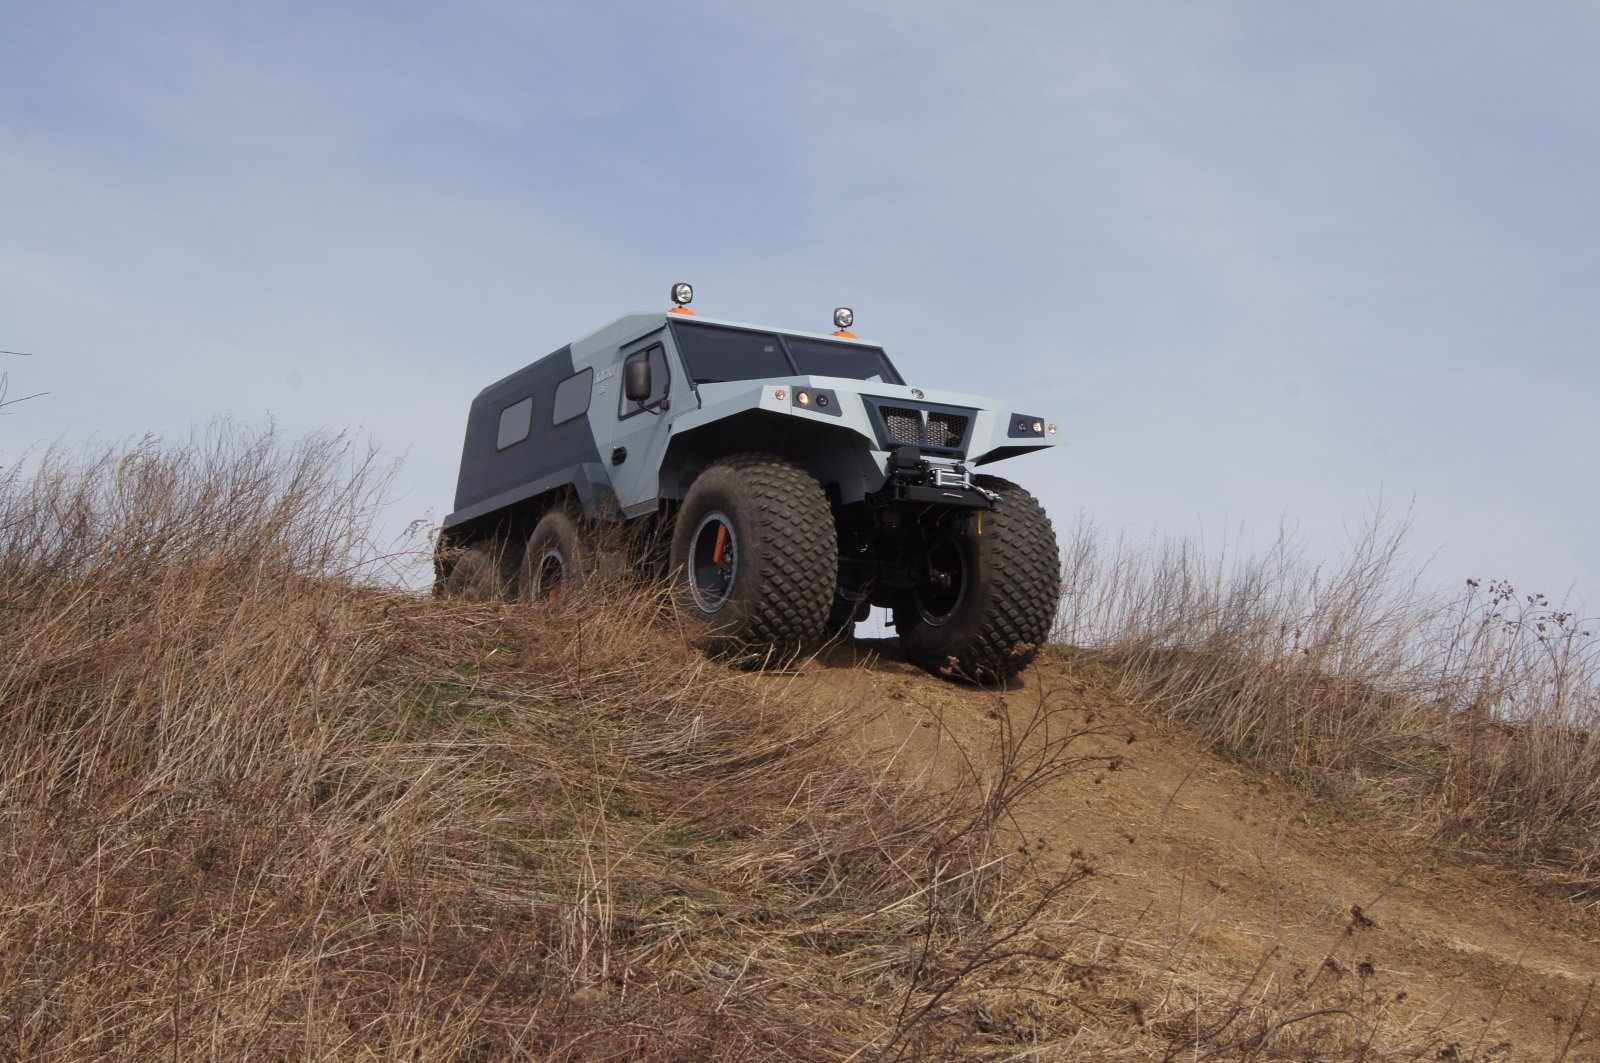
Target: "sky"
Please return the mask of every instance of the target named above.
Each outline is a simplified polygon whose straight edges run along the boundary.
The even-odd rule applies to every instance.
[[[386,515],[394,526],[450,513],[467,405],[481,386],[630,310],[665,310],[672,281],[692,281],[698,310],[715,317],[827,331],[833,306],[853,306],[862,338],[883,343],[911,384],[985,394],[1058,420],[1069,445],[992,467],[1038,494],[1060,530],[1084,514],[1112,533],[1270,537],[1286,522],[1314,556],[1335,557],[1375,505],[1411,516],[1413,547],[1441,586],[1490,577],[1600,607],[1600,499],[1593,472],[1600,369],[1600,8],[1591,3],[1384,2],[846,3],[189,2],[0,2],[0,348],[13,395],[48,391],[0,415],[0,465],[42,441],[185,433],[223,414],[299,432],[356,428],[405,461]]]

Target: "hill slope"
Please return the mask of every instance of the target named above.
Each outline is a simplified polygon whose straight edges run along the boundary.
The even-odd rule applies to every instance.
[[[1131,1014],[1152,1022],[1177,999],[1235,1006],[1271,1004],[1279,1022],[1292,1018],[1307,980],[1344,988],[1382,1017],[1396,1043],[1457,1045],[1461,1058],[1596,1059],[1592,1009],[1573,1033],[1600,972],[1600,921],[1595,908],[1561,900],[1509,873],[1462,859],[1425,836],[1345,816],[1326,802],[1219,757],[1182,730],[1117,697],[1104,667],[1048,657],[1004,695],[949,686],[898,660],[892,641],[835,651],[795,685],[794,698],[819,707],[846,702],[859,706],[868,743],[943,764],[991,751],[1002,713],[1014,719],[1043,701],[1064,707],[1057,725],[1085,729],[1074,750],[1121,758],[1117,770],[1094,769],[1069,773],[1038,792],[1017,815],[1014,834],[1048,865],[1080,853],[1096,870],[1077,892],[1084,924],[1101,930],[1118,955],[1099,975],[1119,990],[1086,1006],[1094,1011],[1125,1004]],[[1098,1029],[1094,1039],[1139,1040],[1138,1022]]]
[[[662,590],[601,579],[552,608],[428,599],[378,588],[364,522],[383,486],[370,458],[335,438],[292,444],[226,427],[173,449],[151,441],[86,457],[45,455],[30,474],[0,473],[0,1058],[536,1059],[1595,1059],[1596,910],[1485,863],[1429,839],[1465,836],[1412,825],[1368,801],[1342,803],[1237,767],[1119,694],[1115,662],[1055,648],[1008,691],[962,689],[909,667],[886,642],[840,646],[788,673],[739,673],[703,656]]]

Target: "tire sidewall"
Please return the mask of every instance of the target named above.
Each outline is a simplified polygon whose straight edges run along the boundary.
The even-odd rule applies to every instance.
[[[759,516],[751,512],[730,469],[714,465],[698,478],[677,515],[671,549],[671,559],[682,607],[690,616],[716,630],[738,630],[744,626],[761,576],[759,570]],[[704,517],[718,511],[726,517],[734,538],[736,554],[734,578],[722,607],[713,613],[702,608],[691,588],[690,557],[696,531]]]
[[[980,510],[963,518],[953,539],[961,553],[965,568],[965,585],[954,611],[945,622],[937,624],[927,621],[913,598],[898,612],[909,620],[909,630],[899,632],[907,653],[926,668],[936,670],[948,664],[947,658],[961,655],[982,633],[982,627],[994,589],[994,564],[986,537],[979,532]]]
[[[518,582],[518,599],[528,604],[545,604],[551,601],[549,587],[538,585],[541,568],[546,557],[553,553],[562,566],[562,578],[556,598],[565,597],[583,584],[583,555],[578,520],[569,508],[563,507],[548,511],[536,525],[527,542]]]
[[[1047,638],[1059,591],[1059,552],[1050,523],[1034,496],[1016,485],[993,476],[974,479],[1000,496],[993,510],[976,510],[961,519],[959,539],[968,571],[968,586],[950,621],[941,625],[927,624],[911,596],[895,610],[896,625],[906,657],[922,668],[948,678],[982,683],[1010,680],[1028,666]],[[1048,542],[1048,554],[1027,560],[1027,542]],[[1015,618],[1018,607],[1030,614],[1020,625],[1026,630],[1018,633]],[[1001,560],[1008,551],[1012,554],[1009,565]]]

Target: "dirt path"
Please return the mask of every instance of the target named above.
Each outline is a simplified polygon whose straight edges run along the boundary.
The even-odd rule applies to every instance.
[[[1072,774],[1043,792],[1019,825],[1036,855],[1061,867],[1074,852],[1096,866],[1085,898],[1094,922],[1118,942],[1132,985],[1153,1004],[1162,993],[1237,994],[1247,981],[1255,993],[1307,978],[1332,979],[1384,999],[1385,1019],[1400,1042],[1439,1033],[1460,1047],[1456,1059],[1600,1061],[1600,999],[1592,1000],[1576,1034],[1572,1031],[1600,974],[1600,912],[1533,892],[1503,873],[1453,860],[1422,836],[1341,821],[1294,791],[1215,757],[1178,730],[1120,702],[1103,684],[1052,661],[1033,667],[1019,686],[1000,695],[941,682],[900,661],[888,642],[839,649],[797,676],[775,678],[796,708],[822,712],[847,706],[862,719],[863,740],[911,765],[949,765],[959,756],[983,756],[1003,718],[1019,721],[1044,699],[1062,710],[1056,723],[1086,730],[1074,751],[1122,758],[1118,771],[1096,767]]]

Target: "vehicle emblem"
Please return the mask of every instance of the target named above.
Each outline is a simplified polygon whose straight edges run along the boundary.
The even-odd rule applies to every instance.
[[[911,388],[911,394],[913,398],[921,399],[924,397],[924,392],[919,388]]]

